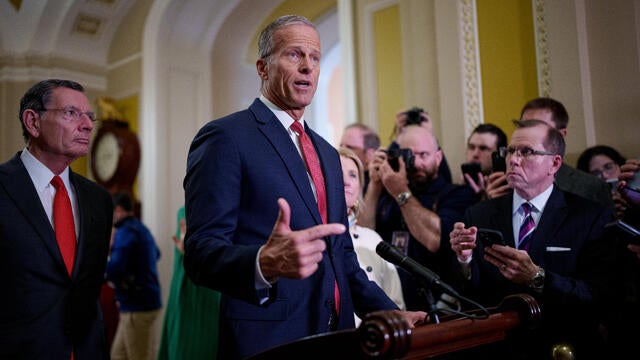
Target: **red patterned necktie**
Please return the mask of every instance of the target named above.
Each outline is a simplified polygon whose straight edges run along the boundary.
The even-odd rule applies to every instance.
[[[518,244],[518,248],[528,251],[529,249],[531,236],[535,228],[535,224],[533,218],[531,214],[532,206],[529,202],[521,204],[524,213],[524,217],[521,226],[519,230]]]
[[[316,190],[317,204],[323,223],[327,224],[327,215],[326,192],[324,177],[320,166],[318,157],[313,144],[303,128],[302,124],[298,121],[294,121],[291,128],[299,137],[303,155],[309,174],[310,174]],[[334,282],[334,290],[335,310],[339,315],[340,301],[340,293],[336,282]]]
[[[69,275],[71,275],[74,262],[76,247],[76,238],[74,221],[71,203],[67,191],[61,178],[57,175],[52,178],[51,183],[56,190],[53,203],[53,219],[56,238],[66,266]]]

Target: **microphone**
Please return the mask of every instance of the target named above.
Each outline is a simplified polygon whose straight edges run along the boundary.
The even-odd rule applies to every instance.
[[[382,240],[376,247],[376,253],[384,259],[391,263],[400,267],[409,272],[410,274],[429,285],[436,285],[442,290],[457,298],[462,297],[452,287],[441,281],[439,275],[427,268],[421,265],[403,253],[393,246]]]

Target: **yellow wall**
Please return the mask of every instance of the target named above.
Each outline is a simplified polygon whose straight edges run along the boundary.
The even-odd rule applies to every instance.
[[[403,109],[404,100],[401,39],[401,32],[398,6],[394,5],[376,12],[373,16],[376,69],[377,97],[378,129],[382,146],[388,145],[390,133],[392,134],[395,122],[395,114]]]
[[[482,83],[484,114],[484,122],[498,124],[509,136],[513,129],[512,120],[518,118],[522,107],[526,101],[538,96],[535,44],[531,1],[497,0],[477,0],[477,9],[480,63],[482,78]]]

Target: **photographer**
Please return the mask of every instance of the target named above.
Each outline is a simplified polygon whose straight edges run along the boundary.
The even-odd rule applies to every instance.
[[[383,149],[378,150],[374,159],[369,165],[370,183],[365,198],[363,210],[358,219],[358,223],[375,229],[385,241],[393,243],[393,237],[409,238],[407,252],[408,256],[435,271],[446,278],[442,271],[452,255],[446,235],[451,231],[454,223],[462,219],[465,209],[478,200],[471,187],[447,183],[437,172],[442,160],[442,153],[433,134],[423,126],[407,125],[396,139],[400,151],[387,152]],[[407,309],[428,309],[428,301],[421,294],[421,287],[406,272],[400,272]],[[390,163],[390,155],[392,163],[398,162],[398,168],[396,172]],[[437,298],[438,294],[432,294]]]
[[[411,125],[418,125],[428,130],[433,134],[433,127],[428,114],[424,109],[417,107],[412,107],[411,109],[397,113],[396,116],[396,123],[394,127],[389,148],[390,149],[398,148],[396,139],[406,126]],[[443,153],[441,162],[438,169],[438,175],[448,183],[452,183],[452,175],[448,163],[444,154]]]

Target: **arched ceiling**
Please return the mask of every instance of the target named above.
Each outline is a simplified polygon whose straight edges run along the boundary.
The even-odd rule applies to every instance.
[[[136,1],[118,0],[57,0],[35,1],[4,0],[0,2],[0,53],[4,58],[29,62],[42,57],[52,60],[60,59],[101,66],[107,65],[107,58],[113,36],[131,7]]]

